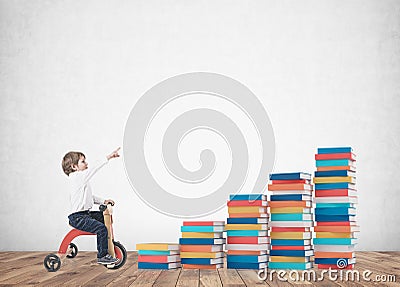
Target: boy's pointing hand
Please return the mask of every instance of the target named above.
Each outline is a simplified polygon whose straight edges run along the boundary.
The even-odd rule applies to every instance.
[[[111,154],[107,156],[107,159],[110,160],[110,159],[120,157],[120,155],[118,153],[120,149],[120,147],[118,148],[111,153]]]

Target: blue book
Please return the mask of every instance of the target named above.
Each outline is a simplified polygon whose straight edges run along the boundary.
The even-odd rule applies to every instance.
[[[284,256],[301,257],[308,257],[314,255],[313,250],[270,250],[270,256]]]
[[[340,182],[338,183],[321,183],[315,184],[315,190],[321,190],[338,189],[354,189],[356,184],[344,182]]]
[[[311,180],[311,174],[307,173],[299,172],[295,172],[297,173],[278,173],[270,174],[270,180],[298,180],[302,179]]]
[[[259,224],[268,223],[268,218],[228,218],[227,221],[228,224]]]
[[[316,160],[316,167],[335,166],[349,166],[353,165],[353,161],[346,159],[337,159],[333,160]]]
[[[210,232],[214,233],[217,232],[223,232],[224,230],[224,226],[222,225],[220,226],[181,226],[181,232]]]
[[[340,222],[355,221],[355,216],[353,215],[320,215],[316,214],[315,217],[315,221],[328,222]]]
[[[318,215],[355,215],[356,213],[356,209],[354,208],[338,207],[334,207],[336,208],[315,208],[315,214]]]
[[[258,255],[260,256],[254,255],[227,255],[227,262],[233,262],[252,263],[260,263],[268,261],[268,255]]]
[[[295,221],[312,220],[312,214],[294,213],[274,213],[272,214],[271,215],[271,221]]]
[[[154,263],[142,262],[138,262],[138,269],[161,269],[165,270],[177,268],[181,266],[182,265],[178,262],[172,263]]]
[[[355,204],[351,203],[316,203],[316,208],[352,208],[356,205]]]
[[[169,251],[153,250],[138,250],[138,255],[166,255],[179,254],[179,251],[172,252],[168,250]]]
[[[354,150],[350,147],[332,147],[328,148],[318,148],[317,151],[318,154],[324,154],[341,153],[352,153],[353,151]]]
[[[223,263],[223,258],[181,258],[181,264],[190,264],[207,265],[219,264]]]
[[[268,268],[273,269],[283,269],[302,270],[306,270],[312,268],[312,264],[311,262],[303,263],[282,262],[268,262]]]
[[[342,262],[343,265],[346,262],[345,266],[356,263],[355,262],[355,258],[315,258],[315,264],[323,264],[336,265],[341,262]]]
[[[303,246],[310,245],[311,241],[312,240],[287,239],[272,239],[271,241],[271,245],[286,246]]]
[[[230,198],[230,200],[249,200],[253,201],[258,200],[267,200],[266,195],[262,194],[236,194],[232,195],[231,193]]]
[[[270,201],[297,201],[310,200],[312,199],[310,195],[294,194],[290,194],[286,195],[271,195],[270,199],[272,200]]]
[[[267,236],[267,231],[257,230],[227,230],[227,236],[248,236],[252,237],[259,236]]]
[[[316,245],[353,245],[357,243],[357,239],[355,238],[314,238],[313,240],[313,244]]]
[[[214,239],[212,238],[180,238],[179,240],[179,244],[184,245],[210,245],[225,244],[225,239],[223,238]]]
[[[314,173],[315,177],[344,177],[351,176],[355,177],[355,172],[350,171],[346,170],[334,170],[330,171],[315,171]]]
[[[255,270],[263,269],[267,267],[267,262],[259,263],[252,263],[234,262],[227,262],[227,268],[230,269],[257,269]]]

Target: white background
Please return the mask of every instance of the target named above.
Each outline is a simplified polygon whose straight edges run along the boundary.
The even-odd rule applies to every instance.
[[[56,250],[68,230],[69,196],[66,176],[62,172],[60,164],[62,156],[69,150],[79,150],[85,153],[90,164],[122,144],[124,127],[131,108],[146,91],[162,80],[183,73],[201,71],[219,73],[236,79],[251,89],[264,105],[272,122],[276,139],[276,153],[275,172],[296,171],[314,172],[314,154],[319,146],[352,146],[358,157],[357,184],[359,192],[358,220],[361,227],[358,250],[400,250],[399,206],[400,192],[399,170],[400,149],[400,1],[394,1],[79,1],[4,1],[0,2],[0,164],[0,190],[2,206],[0,210],[0,250]],[[138,242],[178,242],[182,220],[161,215],[142,202],[129,185],[121,158],[111,162],[91,181],[96,194],[114,199],[117,203],[114,220],[116,237],[131,251]],[[95,250],[95,237],[78,239],[79,249]],[[225,220],[228,212],[225,208],[206,219]]]

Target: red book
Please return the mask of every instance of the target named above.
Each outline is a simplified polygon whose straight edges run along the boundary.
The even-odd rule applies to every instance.
[[[298,180],[272,180],[272,184],[283,184],[300,183],[305,183],[309,184],[310,182],[310,180],[302,179]]]
[[[227,239],[227,243],[230,244],[262,244],[269,243],[269,238],[267,237],[256,237],[238,236],[229,236]]]
[[[306,246],[283,246],[271,245],[271,250],[310,250],[310,248],[306,248]]]
[[[315,154],[315,160],[322,160],[339,159],[350,159],[355,161],[356,159],[356,155],[353,153],[337,153],[333,154]]]
[[[339,268],[337,265],[321,264],[317,264],[319,270],[320,269],[330,269],[328,268],[341,270],[346,269],[344,270],[349,269],[353,269],[354,267],[354,265],[352,264],[348,265],[348,266],[343,268]]]
[[[345,196],[354,196],[356,191],[357,190],[345,189],[330,189],[328,190],[316,190],[315,192],[315,196],[318,197],[328,197]]]
[[[183,224],[183,226],[214,226],[223,225],[226,223],[223,221],[184,221]]]
[[[227,202],[227,206],[267,206],[267,201],[257,200],[253,201],[249,200],[232,200],[234,201],[229,201]]]
[[[271,230],[273,232],[309,232],[310,230],[310,228],[308,227],[272,227]]]
[[[347,226],[354,225],[354,223],[347,221],[343,221],[345,222],[315,222],[316,226]]]

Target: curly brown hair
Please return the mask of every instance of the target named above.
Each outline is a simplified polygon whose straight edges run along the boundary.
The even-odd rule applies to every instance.
[[[70,173],[74,172],[72,165],[77,165],[81,156],[83,156],[85,159],[85,155],[81,152],[77,152],[71,151],[72,152],[68,152],[63,158],[62,163],[62,168],[64,172],[68,177]]]

